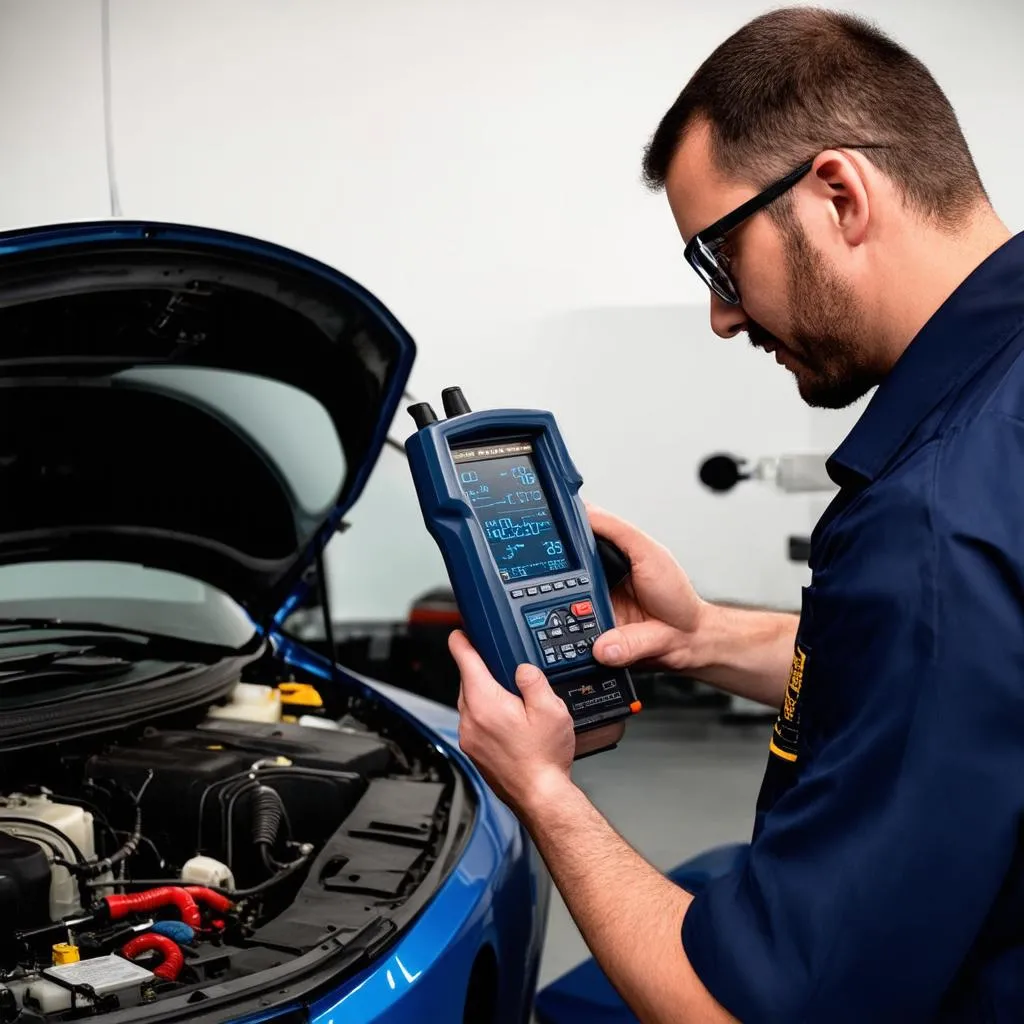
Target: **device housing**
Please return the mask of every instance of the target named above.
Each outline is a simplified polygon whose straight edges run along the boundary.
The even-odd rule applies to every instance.
[[[625,718],[640,709],[629,670],[604,667],[592,656],[593,641],[615,624],[610,595],[596,540],[579,493],[583,480],[569,455],[552,413],[538,410],[500,409],[463,413],[430,422],[432,414],[416,417],[420,427],[406,442],[406,450],[425,524],[441,551],[468,636],[494,677],[511,692],[518,693],[514,680],[517,666],[527,661],[541,668],[572,714],[577,733]],[[534,562],[530,576],[507,575],[522,567],[504,568],[498,563],[491,544],[484,527],[484,511],[473,508],[478,496],[466,494],[475,482],[463,479],[468,467],[517,455],[528,456],[552,523],[549,531],[563,546],[566,566],[538,572]]]

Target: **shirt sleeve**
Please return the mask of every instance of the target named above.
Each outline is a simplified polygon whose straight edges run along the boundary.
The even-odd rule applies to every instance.
[[[712,882],[694,899],[685,918],[682,938],[689,960],[712,995],[743,1022],[904,1022],[933,1019],[992,909],[1016,854],[1024,806],[1024,490],[1020,472],[1006,473],[1024,450],[1024,429],[1015,422],[990,425],[984,444],[977,437],[930,444],[913,472],[865,491],[822,538],[830,548],[808,592],[798,640],[804,652],[797,779],[768,812],[744,862],[733,873]]]

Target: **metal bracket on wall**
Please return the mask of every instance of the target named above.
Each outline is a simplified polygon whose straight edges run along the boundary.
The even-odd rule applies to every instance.
[[[788,557],[790,561],[803,563],[805,564],[809,562],[811,551],[811,542],[809,537],[803,536],[790,536],[788,539]]]

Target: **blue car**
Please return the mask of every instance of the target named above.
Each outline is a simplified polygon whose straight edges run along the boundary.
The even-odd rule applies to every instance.
[[[322,551],[364,489],[400,403],[416,350],[410,336],[375,298],[349,278],[301,254],[246,237],[185,226],[116,221],[53,226],[0,236],[0,1024],[96,1019],[104,1024],[135,1022],[524,1022],[530,1020],[550,894],[549,876],[523,829],[457,748],[457,717],[451,709],[360,676],[302,645],[283,625],[322,574]],[[379,572],[398,577],[403,566],[392,559]]]

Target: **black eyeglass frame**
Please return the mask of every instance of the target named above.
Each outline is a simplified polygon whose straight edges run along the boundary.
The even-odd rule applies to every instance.
[[[817,155],[767,187],[762,191],[692,237],[684,248],[684,258],[709,288],[729,305],[738,305],[740,301],[738,289],[729,272],[727,259],[720,251],[726,240],[727,235],[742,223],[769,205],[793,187],[812,170]],[[888,149],[888,144],[856,144],[828,147],[832,149]]]

